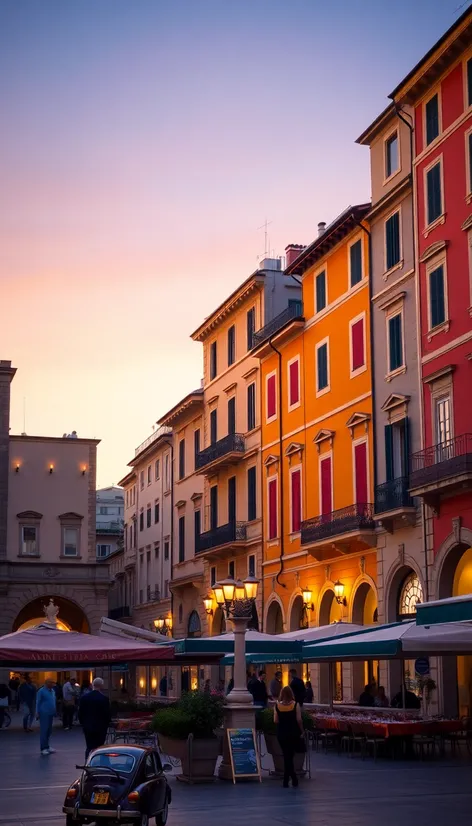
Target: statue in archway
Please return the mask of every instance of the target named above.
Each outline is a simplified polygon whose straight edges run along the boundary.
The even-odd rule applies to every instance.
[[[44,605],[43,608],[47,623],[57,627],[57,620],[59,611],[59,607],[54,604],[53,598],[50,598],[48,605]]]

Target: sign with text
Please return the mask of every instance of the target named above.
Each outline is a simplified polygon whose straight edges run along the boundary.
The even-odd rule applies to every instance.
[[[429,675],[430,671],[429,657],[423,657],[415,659],[415,673],[420,676],[425,676]]]
[[[235,783],[237,778],[246,778],[255,777],[261,780],[261,773],[259,757],[257,749],[255,730],[249,728],[245,729],[227,729],[231,763],[233,776],[233,782]]]

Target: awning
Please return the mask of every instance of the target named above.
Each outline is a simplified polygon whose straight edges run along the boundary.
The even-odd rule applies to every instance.
[[[251,630],[246,633],[246,653],[256,653],[260,655],[298,655],[297,661],[301,661],[302,649],[302,642],[294,640],[281,640],[279,635],[271,635]],[[234,632],[211,637],[189,638],[174,641],[175,655],[189,654],[202,656],[213,653],[226,654],[233,654],[234,648]]]
[[[425,603],[417,604],[416,609],[416,624],[421,625],[451,622],[472,621],[472,593],[467,595],[459,596]]]
[[[329,639],[350,633],[365,630],[365,626],[359,625],[352,623],[340,621],[323,626],[311,627],[281,634],[279,635],[279,639],[283,641],[288,640],[300,640],[306,643],[315,642]]]
[[[271,654],[256,652],[246,654],[246,663],[249,664],[261,665],[266,664],[279,664],[279,665],[302,662],[302,653],[294,654]],[[234,654],[226,654],[221,660],[221,665],[226,666],[232,666],[234,663]]]
[[[370,628],[329,641],[304,646],[303,660],[311,662],[404,658],[412,659],[428,655],[444,656],[458,654],[472,653],[472,624],[466,623],[435,624],[428,626],[418,626],[413,622],[403,622]]]

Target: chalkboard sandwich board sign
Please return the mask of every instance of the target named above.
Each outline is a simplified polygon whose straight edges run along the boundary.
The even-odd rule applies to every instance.
[[[261,772],[259,756],[257,749],[255,730],[250,728],[238,729],[227,729],[233,779],[234,784],[237,778],[258,778],[261,782]]]

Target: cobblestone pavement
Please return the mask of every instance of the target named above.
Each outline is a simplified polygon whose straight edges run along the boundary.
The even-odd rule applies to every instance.
[[[472,761],[467,759],[412,762],[350,758],[329,753],[312,755],[312,780],[304,780],[297,790],[282,788],[279,781],[264,773],[262,783],[240,783],[236,786],[218,781],[211,786],[186,786],[171,778],[174,799],[168,821],[169,826],[204,826],[224,820],[224,826],[266,826],[330,826],[341,823],[345,826],[414,826],[420,823],[439,826],[452,819],[469,823],[472,806]],[[12,729],[0,731],[0,826],[62,825],[65,821],[61,811],[65,789],[77,773],[74,765],[83,759],[83,738],[79,729],[70,732],[54,731],[52,744],[58,753],[42,758],[39,753],[38,733],[28,734]],[[265,756],[263,765],[269,766]]]

